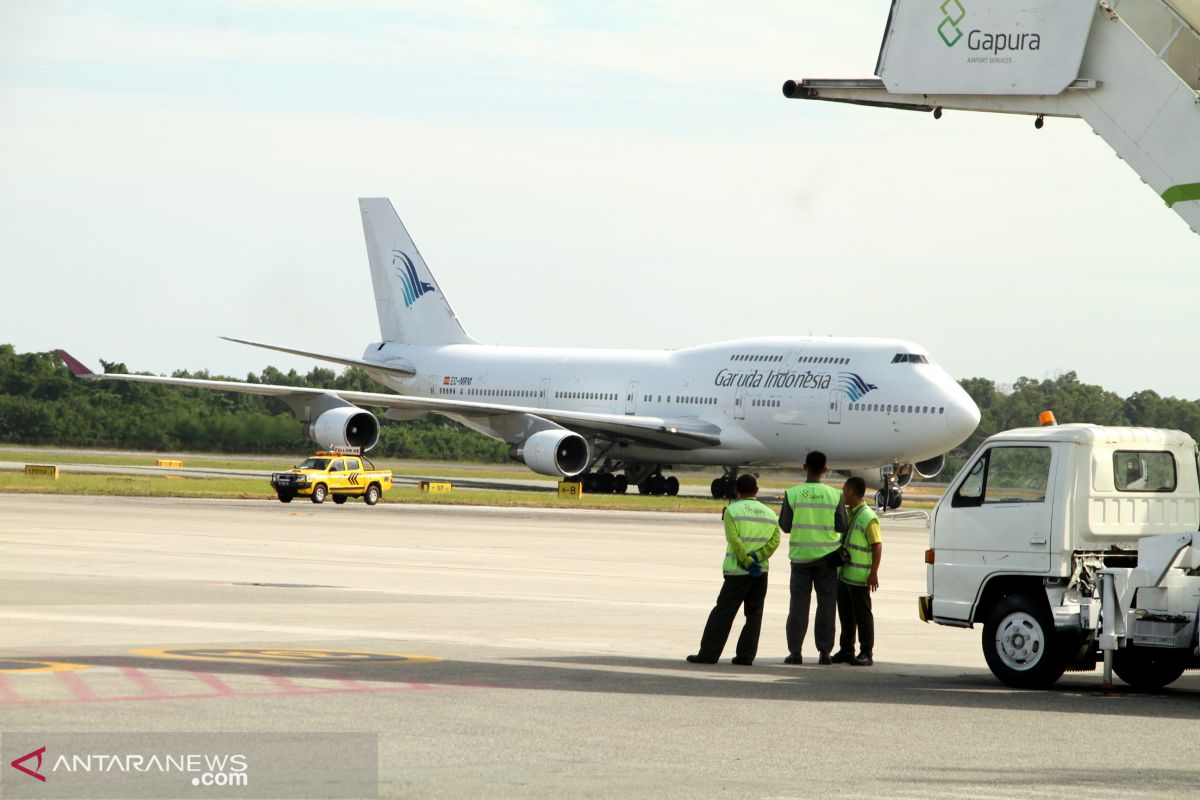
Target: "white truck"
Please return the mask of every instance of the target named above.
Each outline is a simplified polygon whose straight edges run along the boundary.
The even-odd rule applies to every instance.
[[[965,464],[933,511],[927,563],[927,595],[919,598],[919,613],[923,621],[961,627],[983,626],[982,647],[990,670],[1002,683],[1019,688],[1049,688],[1068,670],[1093,670],[1103,662],[1105,686],[1110,685],[1112,672],[1136,689],[1157,689],[1177,680],[1185,669],[1200,667],[1197,646],[1197,620],[1200,615],[1200,495],[1196,441],[1181,431],[1074,424],[1009,430],[988,438]]]

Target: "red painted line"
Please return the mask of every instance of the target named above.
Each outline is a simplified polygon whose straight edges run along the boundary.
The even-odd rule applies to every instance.
[[[20,697],[7,676],[0,672],[0,703],[11,703],[20,702]]]
[[[373,687],[360,681],[347,678],[339,678],[338,681],[346,688],[353,691],[372,691]]]
[[[54,673],[62,683],[68,687],[77,700],[85,702],[92,702],[101,700],[92,690],[75,672],[64,671]]]
[[[170,697],[169,693],[164,691],[153,679],[142,670],[134,667],[123,666],[118,668],[121,673],[128,679],[137,685],[148,697],[161,698]]]
[[[225,688],[224,692],[193,694],[175,694],[156,696],[141,695],[123,696],[94,696],[89,700],[61,699],[44,700],[36,699],[15,701],[9,705],[50,705],[77,704],[81,702],[95,702],[99,703],[120,702],[198,700],[224,698],[278,698],[290,694],[294,696],[350,694],[369,692],[391,693],[434,690],[438,689],[451,690],[509,688],[483,684],[455,685],[438,686],[427,684],[412,684],[392,685],[366,689],[303,689],[297,692],[287,693],[276,691],[239,692],[233,690],[214,676],[207,676]],[[196,673],[197,678],[207,673]]]
[[[259,673],[261,677],[265,678],[278,687],[285,693],[295,694],[304,693],[309,693],[309,690],[297,684],[291,679],[283,676]]]
[[[224,696],[231,696],[237,693],[227,684],[219,678],[210,673],[197,671],[188,671],[191,675],[212,689],[213,689],[213,695],[204,695],[180,696],[183,697]]]

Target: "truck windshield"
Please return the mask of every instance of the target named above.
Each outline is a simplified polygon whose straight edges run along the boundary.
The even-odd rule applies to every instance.
[[[1021,503],[1044,502],[1049,479],[1051,456],[1049,448],[1037,446],[997,446],[988,450],[976,461],[952,498],[952,507],[967,507],[1001,503]]]
[[[298,469],[304,469],[323,470],[329,465],[329,459],[321,458],[308,458],[296,467]]]

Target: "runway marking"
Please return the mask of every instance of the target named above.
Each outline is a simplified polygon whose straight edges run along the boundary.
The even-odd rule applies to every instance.
[[[193,671],[187,673],[211,691],[193,692],[173,694],[164,690],[147,671],[135,668],[120,668],[119,672],[139,691],[134,694],[102,695],[96,693],[81,677],[69,672],[56,673],[56,677],[71,691],[72,698],[22,698],[15,684],[4,675],[0,675],[0,707],[5,706],[94,704],[98,703],[263,698],[348,694],[422,692],[441,690],[455,690],[517,688],[503,685],[480,683],[435,685],[421,682],[383,683],[369,683],[339,677],[337,687],[324,686],[319,687],[305,686],[290,678],[260,673],[256,675],[272,684],[274,688],[265,690],[237,690],[212,673]]]
[[[0,673],[10,672],[17,673],[34,673],[76,671],[89,669],[90,665],[31,659],[0,659]]]
[[[164,697],[168,694],[144,671],[134,667],[122,666],[117,668],[121,674],[143,690],[144,694],[150,697]]]
[[[229,696],[235,694],[235,691],[226,683],[214,674],[196,671],[190,671],[189,674],[196,678],[213,690],[215,696]]]
[[[0,672],[0,704],[19,701],[19,696],[8,677]]]
[[[438,662],[441,658],[411,654],[339,650],[224,648],[194,648],[186,649],[140,648],[129,651],[134,655],[161,658],[269,664],[348,666],[363,664],[409,664]]]
[[[84,702],[94,702],[100,699],[93,691],[90,686],[77,675],[72,672],[59,672],[55,673],[59,680],[70,690],[77,700]]]
[[[302,691],[302,688],[291,679],[284,676],[270,674],[265,676],[270,682],[286,692],[290,692]]]

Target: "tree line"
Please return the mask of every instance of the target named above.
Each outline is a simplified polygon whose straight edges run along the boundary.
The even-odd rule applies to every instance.
[[[271,397],[119,381],[76,380],[54,353],[17,353],[12,345],[0,344],[0,443],[98,448],[266,454],[293,454],[311,449],[315,444],[304,435],[301,425],[284,403]],[[1148,389],[1124,397],[1096,385],[1082,383],[1073,371],[1051,379],[1020,378],[1011,388],[1001,388],[987,378],[968,378],[960,383],[981,409],[981,424],[974,434],[948,457],[946,476],[986,437],[1009,428],[1036,425],[1040,411],[1052,409],[1060,423],[1081,422],[1180,429],[1200,440],[1200,401],[1164,397]],[[372,454],[392,458],[485,462],[507,461],[508,447],[442,417],[433,416],[405,422],[382,420],[380,444]],[[340,373],[319,366],[304,374],[268,367],[244,378],[247,382],[368,392],[389,392],[359,368],[345,368]],[[206,372],[176,371],[174,377],[239,380]],[[101,361],[107,373],[128,373],[125,364]]]
[[[270,397],[122,381],[94,381],[74,378],[54,353],[16,353],[12,345],[0,345],[0,443],[97,448],[260,454],[295,454],[311,450],[316,444],[303,434],[301,423],[282,401]],[[507,459],[508,447],[439,416],[398,423],[381,420],[380,442],[372,456],[452,461],[501,462]],[[354,391],[391,393],[358,368],[348,368],[339,373],[319,366],[305,374],[269,367],[240,379],[201,372],[175,371],[171,376]],[[102,361],[105,373],[129,373],[124,364]]]

